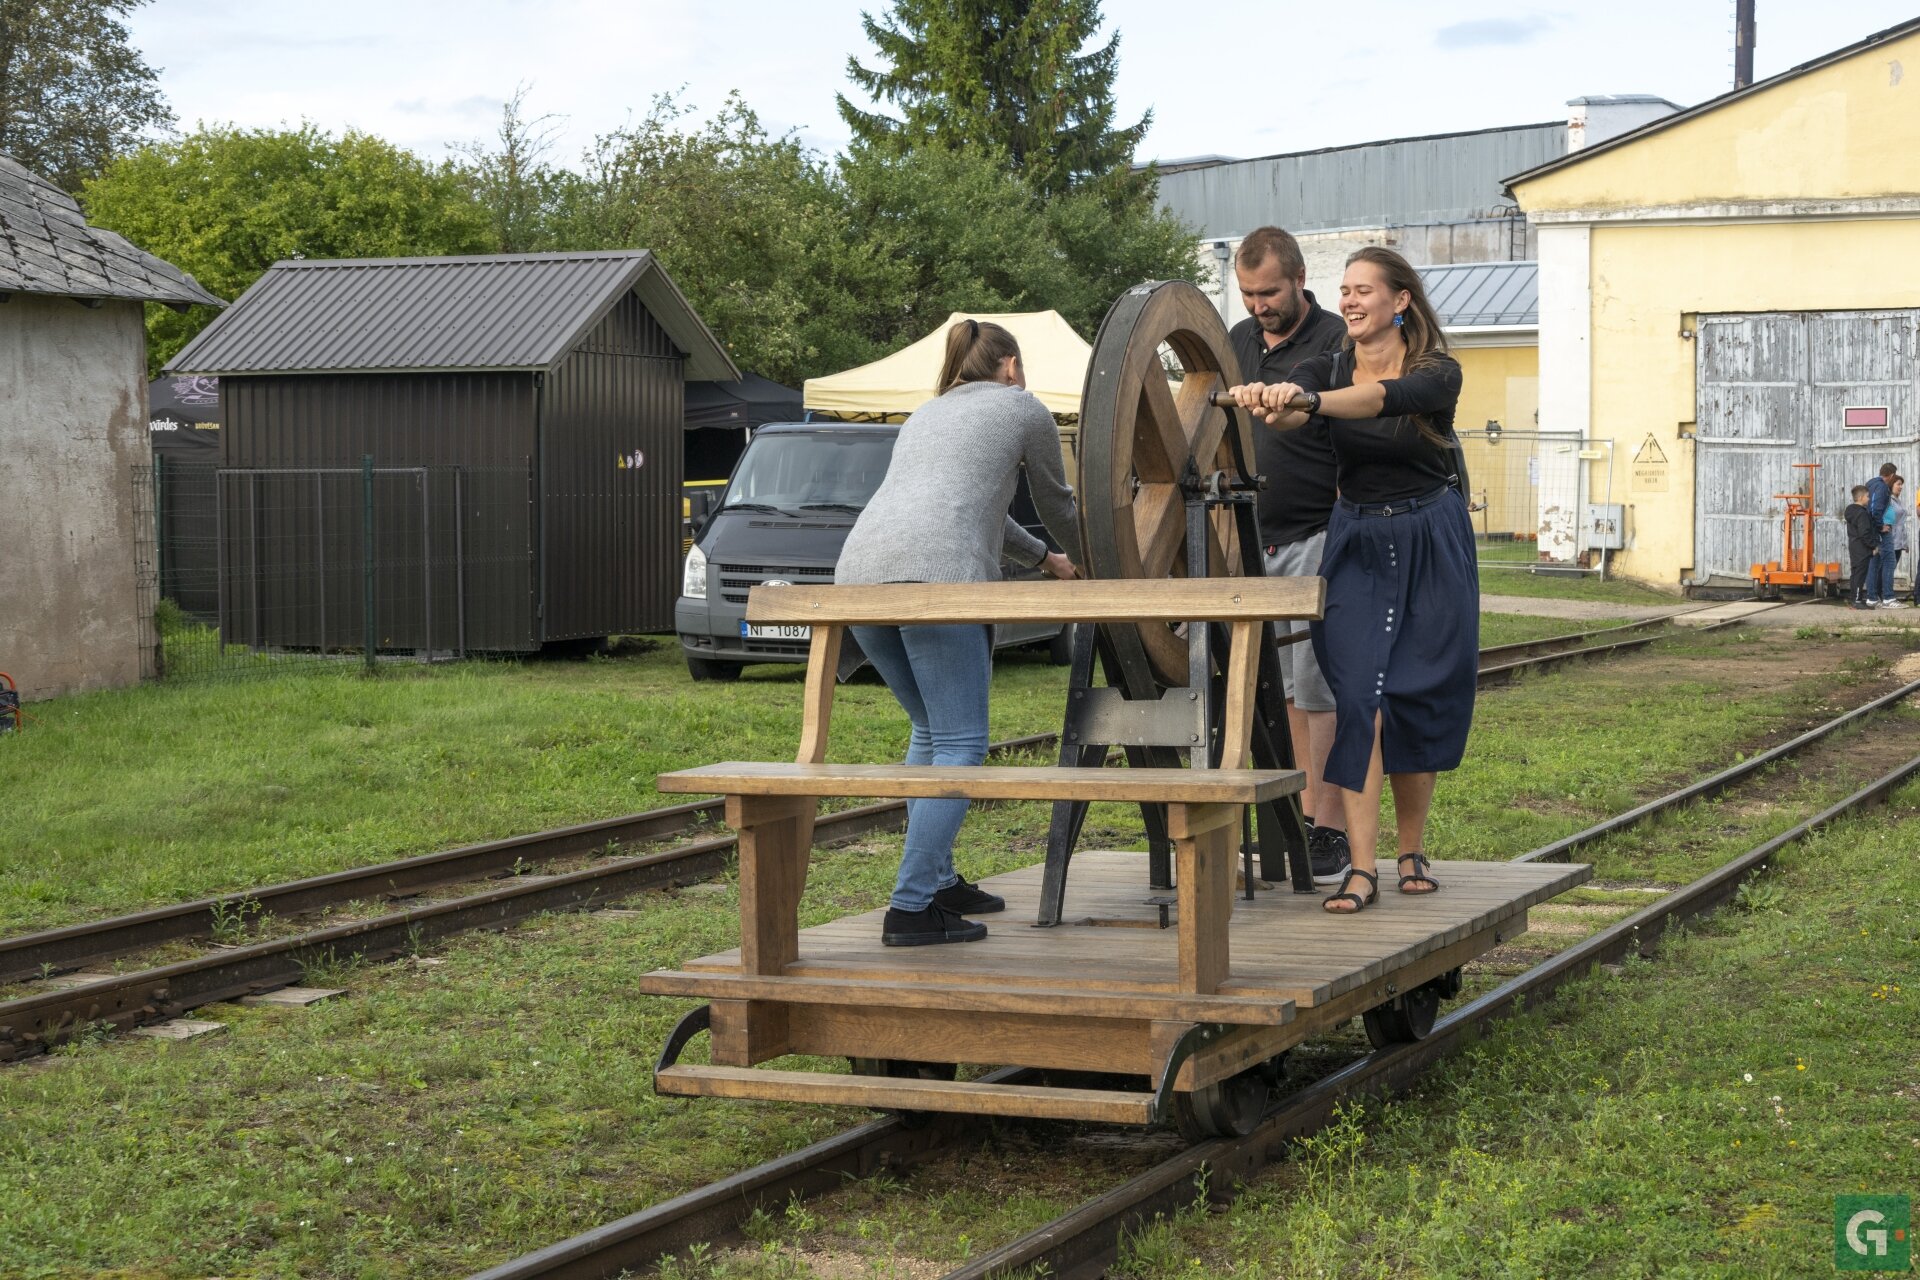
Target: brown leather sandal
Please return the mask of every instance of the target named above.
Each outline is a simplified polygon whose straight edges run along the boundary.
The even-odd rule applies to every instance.
[[[1403,864],[1411,860],[1416,870],[1409,874],[1402,874],[1399,878],[1399,888],[1401,893],[1411,896],[1418,896],[1436,892],[1441,884],[1428,873],[1431,864],[1422,851],[1398,855],[1397,863]],[[1422,888],[1408,888],[1409,882],[1425,882],[1432,887]]]
[[[1337,892],[1322,901],[1323,910],[1333,914],[1354,915],[1377,900],[1378,875],[1350,866],[1341,881]],[[1371,887],[1364,897],[1349,890],[1349,886],[1355,876],[1364,877]],[[1330,904],[1348,899],[1356,904],[1351,910],[1335,908]]]

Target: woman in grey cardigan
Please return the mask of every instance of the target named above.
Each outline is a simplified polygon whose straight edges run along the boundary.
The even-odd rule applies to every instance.
[[[849,584],[903,582],[957,583],[1000,580],[1002,560],[1062,578],[1074,578],[1079,551],[1074,495],[1065,478],[1055,421],[1042,403],[1027,390],[1017,341],[1000,325],[967,320],[951,326],[936,396],[903,423],[885,478],[855,523],[838,560],[836,582]],[[991,627],[967,626],[853,627],[853,636],[909,716],[912,728],[906,764],[979,765],[987,754]],[[969,941],[985,937],[986,926],[963,917],[1003,910],[1005,902],[957,875],[951,849],[969,805],[965,799],[910,800],[903,858],[883,926],[883,944],[899,946]],[[1069,552],[1053,552],[1008,515],[1023,462],[1036,508],[1054,539]]]

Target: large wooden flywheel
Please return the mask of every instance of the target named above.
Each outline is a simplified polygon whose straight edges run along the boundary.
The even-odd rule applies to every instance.
[[[1211,302],[1190,283],[1172,281],[1142,284],[1128,291],[1114,304],[1096,336],[1083,393],[1077,483],[1086,571],[1100,579],[1187,577],[1191,561],[1186,496],[1181,483],[1192,467],[1203,478],[1220,471],[1239,481],[1253,464],[1251,425],[1247,415],[1214,407],[1209,397],[1239,380],[1226,328]],[[1163,625],[1108,628],[1129,697],[1148,696],[1153,687],[1185,684],[1189,649],[1180,635]],[[1206,566],[1212,575],[1240,575],[1244,557],[1231,511],[1217,508],[1208,518]]]

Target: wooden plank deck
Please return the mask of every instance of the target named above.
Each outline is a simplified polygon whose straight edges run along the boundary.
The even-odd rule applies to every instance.
[[[1076,854],[1069,877],[1064,925],[1050,929],[1034,928],[1042,870],[1038,865],[988,879],[985,885],[1008,900],[1007,912],[986,917],[990,935],[980,942],[920,948],[887,948],[880,944],[882,910],[849,916],[799,932],[799,958],[783,967],[782,976],[851,979],[874,983],[1064,988],[1093,992],[1175,994],[1180,990],[1176,930],[1159,928],[1144,853],[1091,851]],[[1587,866],[1450,860],[1433,864],[1443,890],[1424,896],[1401,895],[1387,863],[1380,900],[1354,919],[1322,911],[1322,895],[1297,895],[1284,887],[1233,900],[1229,976],[1219,995],[1289,999],[1303,1012],[1489,929],[1501,929],[1503,942],[1524,930],[1526,910],[1590,878]],[[685,962],[682,972],[714,978],[740,969],[738,949]],[[849,985],[848,1003],[883,1003],[884,996]]]

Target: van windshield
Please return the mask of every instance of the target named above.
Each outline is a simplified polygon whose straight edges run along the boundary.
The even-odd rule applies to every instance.
[[[740,463],[727,492],[725,508],[762,506],[788,510],[829,507],[858,512],[869,501],[886,473],[896,436],[893,432],[764,432],[753,439]]]

